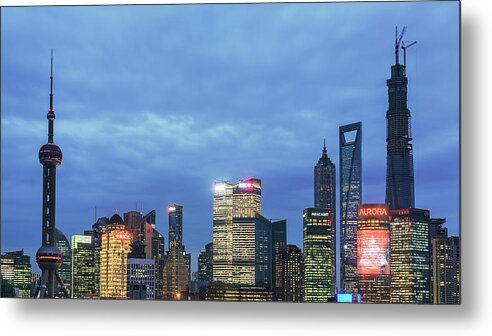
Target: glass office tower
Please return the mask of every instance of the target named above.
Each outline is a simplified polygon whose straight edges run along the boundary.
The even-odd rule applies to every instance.
[[[352,123],[339,127],[339,142],[340,148],[339,153],[340,163],[339,167],[340,173],[340,230],[341,234],[340,241],[340,287],[343,292],[353,294],[353,300],[357,293],[357,283],[358,285],[356,260],[357,250],[357,226],[358,208],[362,200],[362,162],[361,158],[362,144],[362,122]]]

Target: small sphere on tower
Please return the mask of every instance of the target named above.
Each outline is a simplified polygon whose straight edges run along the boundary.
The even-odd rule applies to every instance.
[[[61,164],[62,160],[62,154],[61,150],[58,145],[51,143],[49,143],[42,146],[39,151],[39,158],[40,162],[43,166],[52,167],[57,167]]]

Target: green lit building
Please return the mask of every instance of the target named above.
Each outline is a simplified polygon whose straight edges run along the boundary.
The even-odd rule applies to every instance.
[[[304,301],[309,302],[327,302],[331,300],[335,297],[336,283],[336,267],[335,246],[336,242],[335,235],[335,223],[331,221],[332,216],[329,209],[306,208],[303,214],[303,235],[304,257]]]
[[[93,237],[89,233],[85,235],[73,235],[72,238],[72,281],[71,279],[72,287],[71,298],[93,298],[97,292],[95,281],[95,275],[94,248]]]
[[[390,239],[391,252],[390,257],[391,279],[390,299],[391,303],[430,303],[430,281],[431,279],[430,268],[429,224],[431,220],[429,210],[410,208],[405,209],[391,210]]]

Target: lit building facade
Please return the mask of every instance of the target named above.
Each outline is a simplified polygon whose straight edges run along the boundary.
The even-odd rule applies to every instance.
[[[173,242],[171,242],[171,246],[166,255],[163,266],[163,290],[162,295],[164,300],[187,300],[188,293],[189,291],[191,256],[184,251]]]
[[[391,218],[390,231],[390,245],[391,293],[390,303],[430,303],[430,286],[431,282],[430,263],[429,224],[431,220],[429,210],[410,208],[390,211]]]
[[[306,208],[303,213],[303,234],[304,256],[304,301],[309,302],[327,302],[331,300],[335,297],[336,283],[335,227],[331,220],[330,209],[326,209]]]
[[[204,249],[201,249],[200,254],[198,258],[198,271],[197,280],[202,281],[213,282],[213,243],[206,244]]]
[[[226,182],[216,182],[214,185],[213,210],[213,280],[221,282],[230,283],[232,280],[232,229],[233,207],[233,185]]]
[[[391,279],[390,262],[390,219],[388,207],[384,204],[364,204],[359,207],[358,215],[357,238],[357,262],[359,285],[358,287],[362,303],[390,303],[390,283]]]
[[[55,244],[61,252],[62,256],[62,263],[59,269],[59,274],[70,294],[72,285],[71,284],[72,276],[71,271],[72,273],[72,253],[70,243],[64,233],[57,228],[55,228]]]
[[[256,281],[255,272],[256,242],[255,236],[256,220],[256,215],[261,213],[261,181],[255,178],[251,178],[240,182],[234,185],[232,198],[233,202],[232,213],[232,276],[231,283],[249,285],[254,285]]]
[[[304,270],[303,253],[296,245],[286,245],[277,252],[275,261],[276,263],[275,272],[276,270],[275,297],[275,301],[294,302],[303,302],[303,286]]]
[[[126,299],[127,295],[127,265],[128,255],[131,251],[132,235],[131,231],[126,229],[123,220],[118,214],[114,214],[109,221],[105,231],[101,237],[100,268],[100,298]]]
[[[352,294],[355,300],[357,293],[357,286],[358,282],[357,275],[357,226],[358,208],[362,201],[362,161],[361,157],[362,147],[362,122],[352,123],[339,127],[339,154],[340,162],[339,166],[340,174],[340,279],[340,286],[343,292]]]
[[[183,206],[175,204],[168,206],[169,224],[169,244],[174,241],[177,246],[184,249],[183,244]]]
[[[456,236],[447,237],[447,234],[446,237],[437,237],[432,239],[433,284],[433,304],[460,304],[461,293],[460,286],[460,239]]]
[[[0,268],[2,279],[2,297],[14,297],[29,298],[31,295],[31,283],[32,273],[31,269],[30,256],[24,254],[23,249],[18,251],[8,252],[1,255],[1,268]]]
[[[219,282],[209,283],[206,289],[206,300],[217,301],[233,301],[256,302],[264,302],[273,301],[273,292],[261,286],[236,284],[230,284]]]
[[[72,287],[71,298],[91,298],[96,295],[95,288],[95,280],[94,273],[95,269],[94,254],[94,244],[92,235],[72,235],[72,280],[71,278]]]

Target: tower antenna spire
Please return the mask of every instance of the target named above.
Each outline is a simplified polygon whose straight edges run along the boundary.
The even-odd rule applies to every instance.
[[[51,63],[50,80],[50,106],[49,111],[53,111],[53,48],[51,48]]]

